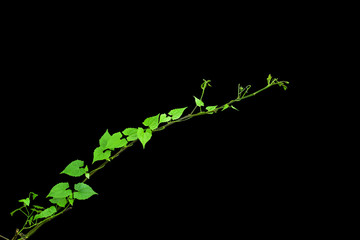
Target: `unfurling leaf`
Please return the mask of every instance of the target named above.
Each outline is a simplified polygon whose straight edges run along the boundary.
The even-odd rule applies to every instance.
[[[65,198],[71,195],[72,193],[73,192],[69,189],[69,183],[67,182],[62,182],[64,183],[59,183],[53,187],[50,191],[50,192],[47,197],[60,198]]]
[[[185,108],[179,108],[171,110],[168,114],[169,115],[173,116],[172,117],[171,119],[174,120],[179,119],[187,107],[183,107]]]
[[[270,73],[267,78],[267,82],[269,86],[272,79],[272,77]]]
[[[84,183],[77,183],[79,184],[75,184],[74,189],[75,189],[74,196],[75,199],[84,200],[88,199],[89,198],[94,195],[98,194],[88,185]]]
[[[143,123],[143,125],[148,127],[152,130],[156,129],[158,127],[159,123],[159,118],[160,114],[157,115],[152,117],[150,117],[145,119]]]
[[[35,214],[34,220],[38,219],[39,218],[46,218],[51,216],[57,212],[56,207],[54,206],[50,206],[52,207],[47,208],[40,213],[36,215]]]
[[[196,97],[194,95],[195,101],[197,106],[200,107],[204,106],[204,102]]]
[[[137,135],[139,139],[143,146],[144,149],[146,144],[149,140],[150,140],[152,136],[152,132],[149,128],[144,131],[144,129],[140,127],[139,126],[137,133]]]
[[[66,174],[70,176],[77,177],[82,176],[86,172],[84,168],[82,168],[84,165],[84,161],[78,160],[76,160],[72,162],[59,174]]]

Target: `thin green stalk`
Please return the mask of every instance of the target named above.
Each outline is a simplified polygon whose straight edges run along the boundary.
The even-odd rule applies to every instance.
[[[0,236],[0,237],[6,240],[11,240],[1,235]]]

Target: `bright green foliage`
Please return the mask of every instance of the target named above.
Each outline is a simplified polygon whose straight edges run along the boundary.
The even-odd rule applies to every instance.
[[[114,134],[108,139],[106,147],[107,149],[111,149],[112,150],[116,148],[120,148],[124,146],[126,146],[127,142],[126,139],[121,139],[122,135],[121,132],[118,132]]]
[[[64,183],[59,183],[54,186],[50,191],[50,192],[47,197],[60,198],[65,198],[71,195],[72,193],[73,192],[69,189],[69,183],[67,182],[62,182]]]
[[[133,141],[137,139],[138,139],[137,134],[138,129],[136,128],[126,128],[123,132],[124,135],[129,136],[126,138],[128,142]]]
[[[202,109],[205,105],[202,100],[207,86],[211,87],[210,80],[203,79],[201,86],[202,92],[200,99],[194,96],[195,102],[195,107],[189,114],[183,117],[182,116],[187,107],[173,109],[167,114],[158,114],[154,116],[146,118],[143,122],[144,128],[140,127],[136,128],[127,128],[121,132],[117,132],[111,135],[107,129],[99,140],[99,146],[94,149],[93,156],[93,163],[97,161],[104,160],[110,161],[115,158],[124,150],[133,145],[133,142],[128,145],[128,142],[139,139],[144,149],[147,143],[152,137],[153,132],[160,131],[178,122],[186,121],[194,117],[216,113],[220,109],[223,111],[229,108],[239,111],[233,104],[247,98],[252,97],[272,86],[276,85],[282,87],[286,90],[288,82],[284,81],[280,81],[269,74],[267,78],[267,86],[259,90],[252,93],[248,93],[251,86],[242,87],[239,83],[238,88],[238,94],[236,98],[218,107],[218,105],[212,106],[207,106],[204,111]],[[94,170],[89,172],[88,166],[84,166],[84,162],[80,160],[76,160],[69,163],[61,173],[74,177],[79,177],[85,175],[84,181],[74,185],[74,191],[71,190],[68,182],[62,182],[57,184],[52,188],[47,196],[54,205],[45,209],[44,207],[31,204],[31,201],[37,197],[37,194],[31,192],[27,198],[18,201],[24,205],[10,213],[12,215],[18,211],[22,213],[26,216],[26,221],[23,227],[19,232],[19,236],[24,240],[27,236],[21,233],[24,229],[31,229],[28,233],[30,237],[46,220],[37,221],[39,219],[56,217],[68,210],[74,203],[75,199],[84,200],[98,194],[88,185],[84,183],[88,178],[105,166],[106,162]],[[123,148],[116,153],[111,157],[112,151],[118,148]],[[199,108],[200,112],[194,112]],[[167,123],[160,126],[161,123]]]
[[[52,206],[44,210],[40,213],[35,216],[34,220],[38,219],[39,218],[46,218],[51,216],[57,212],[57,211],[55,206]]]
[[[140,127],[139,126],[137,133],[137,135],[139,139],[143,146],[143,148],[145,148],[146,143],[150,140],[152,136],[152,132],[151,129],[146,129],[144,132],[144,129]]]
[[[87,172],[85,168],[81,168],[84,166],[84,161],[78,160],[76,160],[72,162],[60,173],[62,174],[66,174],[70,176],[76,177],[80,177],[81,176]]]
[[[95,149],[93,153],[93,163],[97,161],[104,160],[110,161],[111,151],[117,148],[120,148],[126,146],[128,142],[125,138],[122,138],[122,133],[120,132],[114,133],[112,136],[106,129],[106,131],[100,139],[99,142],[100,146]],[[135,136],[131,133],[128,132],[132,130],[130,129],[125,129],[127,134],[124,135],[126,135],[130,134],[131,136],[132,137],[128,139],[134,139]]]
[[[75,184],[74,189],[75,189],[74,196],[75,199],[84,200],[88,199],[89,198],[94,195],[98,194],[88,185],[84,183],[77,183],[79,184]]]
[[[143,123],[143,125],[148,127],[152,130],[156,129],[158,127],[159,123],[159,118],[160,114],[157,115],[152,117],[150,117],[145,119]]]
[[[194,95],[196,105],[199,107],[200,107],[204,106],[204,102],[196,97]]]
[[[183,107],[185,108],[179,108],[171,110],[168,114],[172,116],[171,118],[172,120],[176,120],[180,118],[187,107]]]
[[[159,123],[162,123],[169,122],[172,118],[166,115],[166,114],[162,114],[160,115],[160,119]]]
[[[104,148],[100,146],[101,147],[97,147],[94,151],[93,156],[93,163],[97,161],[104,160],[109,160],[111,153],[111,151],[109,150],[104,150]]]

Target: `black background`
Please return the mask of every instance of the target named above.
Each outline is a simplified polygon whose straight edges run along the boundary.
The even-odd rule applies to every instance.
[[[29,191],[39,193],[38,203],[47,204],[45,197],[55,183],[74,180],[59,174],[72,160],[81,159],[91,166],[92,152],[98,145],[98,140],[107,128],[112,133],[139,126],[145,118],[176,108],[195,105],[193,96],[200,96],[202,79],[211,79],[212,88],[207,88],[204,102],[208,105],[221,105],[236,97],[238,83],[252,86],[251,91],[264,87],[268,73],[290,82],[288,91],[276,87],[237,105],[240,112],[230,110],[180,123],[154,135],[144,151],[139,143],[97,173],[88,183],[99,194],[85,201],[77,201],[71,211],[47,224],[36,233],[35,239],[57,238],[62,239],[92,238],[99,235],[103,239],[121,237],[129,239],[146,236],[165,238],[192,236],[223,236],[230,234],[275,235],[300,234],[303,223],[299,220],[309,200],[302,193],[310,172],[302,152],[307,143],[302,140],[304,123],[308,120],[299,98],[300,80],[304,75],[303,70],[310,67],[300,59],[306,50],[304,34],[299,34],[301,27],[294,12],[270,14],[263,9],[224,6],[224,9],[202,7],[175,7],[159,13],[137,8],[128,9],[117,6],[118,11],[110,11],[113,7],[70,10],[57,12],[47,9],[39,14],[21,9],[28,14],[22,17],[9,16],[3,47],[4,64],[2,93],[3,133],[1,176],[1,234],[10,237],[23,220],[20,216],[10,217],[9,213],[21,205],[16,200],[26,197]],[[291,28],[283,19],[288,19],[293,13]],[[255,14],[246,14],[249,9]]]

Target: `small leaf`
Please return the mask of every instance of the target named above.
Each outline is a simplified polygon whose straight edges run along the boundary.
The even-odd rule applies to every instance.
[[[204,106],[204,105],[203,101],[194,96],[195,100],[197,106],[200,107]]]
[[[47,197],[60,198],[64,198],[71,195],[72,193],[73,192],[69,189],[69,183],[67,182],[62,182],[64,183],[59,183],[54,186],[50,191],[50,192]]]
[[[137,130],[139,129],[135,128],[126,128],[123,132],[124,135],[129,136],[125,139],[127,139],[127,141],[134,141],[134,140],[138,139],[137,134]]]
[[[108,160],[109,162],[109,158],[111,154],[111,151],[110,150],[106,150],[104,148],[100,146],[101,147],[99,147],[94,150],[93,157],[93,163],[97,161],[104,160]],[[104,153],[104,149],[105,151]]]
[[[34,208],[42,210],[46,208],[43,207],[38,205],[33,205]]]
[[[111,136],[108,131],[107,129],[106,131],[100,139],[99,141],[99,145],[103,147],[104,149],[106,146],[108,141]]]
[[[143,146],[144,149],[146,144],[149,140],[150,140],[152,136],[152,132],[151,129],[146,129],[146,131],[144,131],[144,129],[140,127],[139,126],[137,133],[139,139]]]
[[[238,111],[239,111],[237,108],[232,105],[230,107],[235,110]]]
[[[118,133],[114,133],[108,140],[106,148],[109,149],[113,149],[122,147],[126,145],[127,143],[126,139],[121,139],[122,135],[121,132],[116,132]]]
[[[89,198],[94,195],[99,194],[94,191],[93,190],[90,186],[84,183],[77,183],[79,184],[75,184],[74,189],[77,191],[75,192],[74,193],[74,198],[77,199],[81,200],[85,200]]]
[[[85,166],[84,165],[84,161],[78,160],[76,160],[72,162],[59,174],[66,174],[73,177],[77,177],[81,176],[85,173],[85,169],[81,167]]]
[[[179,108],[171,110],[168,114],[169,115],[173,116],[172,117],[171,119],[174,120],[179,119],[187,107],[183,107],[185,108]]]
[[[210,106],[206,107],[207,112],[208,111],[212,111],[216,109],[217,108],[217,104],[216,106]]]
[[[38,195],[38,194],[31,192],[29,194],[29,198],[32,194],[32,199],[34,200]]]
[[[228,104],[225,104],[222,110],[223,111],[230,107]]]
[[[73,196],[71,194],[68,198],[69,203],[73,206],[74,200]]]
[[[25,206],[29,206],[30,204],[30,198],[25,198],[27,199],[23,199],[19,200],[19,202],[23,202]]]
[[[144,120],[143,125],[148,127],[152,130],[156,129],[158,127],[159,123],[159,116],[160,114],[157,115],[152,117],[147,118]]]
[[[272,81],[272,77],[270,73],[267,78],[267,82],[269,86],[271,79]]]
[[[161,114],[160,116],[160,120],[159,123],[168,122],[171,120],[171,117],[170,117],[165,114]]]
[[[57,212],[55,211],[57,211],[55,206],[52,206],[44,210],[40,213],[36,215],[35,214],[34,220],[38,219],[39,218],[46,218],[51,216]]]

